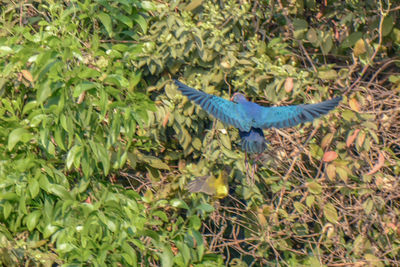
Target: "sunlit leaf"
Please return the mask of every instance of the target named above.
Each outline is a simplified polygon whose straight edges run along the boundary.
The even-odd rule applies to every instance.
[[[336,208],[330,203],[328,203],[324,205],[323,210],[325,218],[329,221],[333,223],[337,223],[338,221],[338,216]]]

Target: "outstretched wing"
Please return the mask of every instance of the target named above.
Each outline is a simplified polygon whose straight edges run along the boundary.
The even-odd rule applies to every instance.
[[[327,113],[338,105],[342,98],[343,97],[338,97],[320,103],[314,104],[306,104],[293,106],[273,107],[262,107],[260,117],[254,122],[253,127],[262,128],[271,128],[269,127],[280,128],[291,127],[301,123],[311,121],[316,118]]]
[[[174,81],[180,91],[191,100],[202,107],[205,111],[212,115],[216,118],[227,124],[233,125],[233,126],[242,130],[250,130],[250,122],[239,109],[238,104],[220,97],[208,94],[190,87],[182,83],[175,79]]]
[[[215,188],[210,187],[210,186],[207,182],[208,179],[214,179],[215,181],[215,178],[208,176],[200,176],[202,177],[197,177],[187,185],[187,188],[189,192],[193,193],[198,192],[202,192],[211,195],[215,194],[216,190]]]

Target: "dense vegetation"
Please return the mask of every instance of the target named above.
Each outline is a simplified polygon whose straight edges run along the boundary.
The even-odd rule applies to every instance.
[[[216,2],[209,0],[177,1],[99,0],[41,1],[37,0],[15,1],[2,0],[1,4],[0,55],[0,263],[6,266],[50,266],[54,263],[71,267],[75,264],[138,266],[251,266],[272,265],[297,266],[400,265],[400,197],[399,193],[400,157],[400,43],[400,4],[396,1],[362,1],[352,0],[330,1],[257,1],[233,0]],[[235,92],[245,93],[253,101],[267,105],[282,105],[319,102],[342,94],[344,98],[342,104],[328,115],[311,123],[287,129],[265,131],[270,145],[260,160],[250,158],[249,163],[257,165],[254,186],[248,182],[251,171],[239,146],[237,130],[217,122],[181,95],[170,79],[178,78],[190,86],[227,98]],[[184,186],[196,176],[215,174],[227,165],[232,169],[229,176],[230,196],[218,201],[205,195],[188,193]]]

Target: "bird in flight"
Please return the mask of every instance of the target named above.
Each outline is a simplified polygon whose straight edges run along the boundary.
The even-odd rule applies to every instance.
[[[197,177],[189,183],[187,187],[188,191],[193,193],[200,192],[205,193],[212,196],[216,198],[220,198],[221,199],[226,197],[229,193],[228,176],[227,170],[223,169],[224,170],[220,170],[218,176],[216,177],[212,175]]]
[[[291,127],[301,123],[311,121],[327,113],[338,105],[343,97],[337,97],[329,100],[314,104],[304,104],[287,106],[273,107],[265,107],[247,100],[243,94],[239,93],[235,93],[230,101],[217,96],[208,94],[190,87],[177,80],[173,80],[183,94],[200,106],[207,112],[224,123],[238,128],[241,139],[241,146],[244,151],[250,153],[262,153],[266,147],[266,141],[262,129],[272,128],[282,128]]]

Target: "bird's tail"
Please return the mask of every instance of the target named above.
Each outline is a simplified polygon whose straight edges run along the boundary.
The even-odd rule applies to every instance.
[[[265,138],[263,133],[261,129],[257,128],[251,128],[249,132],[239,131],[239,134],[241,138],[241,147],[243,151],[254,154],[255,153],[261,154],[266,148],[267,147]]]

